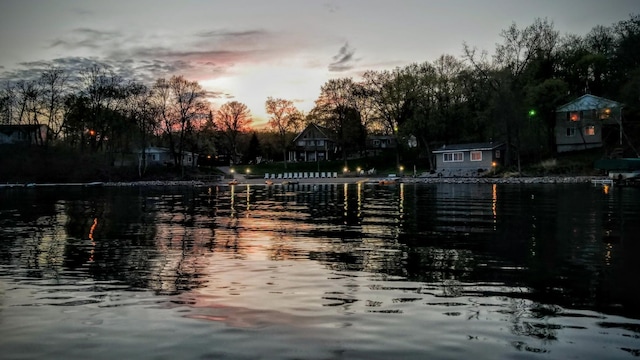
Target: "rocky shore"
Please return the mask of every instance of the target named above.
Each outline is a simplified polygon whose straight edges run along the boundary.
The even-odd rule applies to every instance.
[[[507,177],[503,178],[493,177],[453,177],[449,178],[439,177],[405,177],[400,179],[401,182],[408,183],[416,183],[435,184],[439,183],[452,184],[573,184],[590,183],[594,180],[602,180],[608,178],[603,176],[546,176],[544,177]],[[104,186],[117,187],[144,186],[199,186],[222,185],[228,185],[228,179],[221,182],[193,181],[150,181],[128,182],[111,182],[103,183]],[[329,183],[343,184],[348,183],[376,183],[385,178],[349,177],[340,177],[336,178],[327,178],[305,179],[295,180],[299,184]],[[238,185],[248,184],[253,185],[265,185],[264,179],[248,179],[238,178]],[[282,182],[277,180],[274,185],[280,184]]]
[[[603,181],[609,178],[604,176],[552,176],[530,177],[441,177],[427,176],[429,177],[407,177],[397,178],[399,182],[433,184],[441,183],[446,184],[574,184],[591,183],[595,180]],[[187,187],[210,186],[229,186],[229,179],[221,181],[203,181],[199,180],[181,181],[175,180],[171,181],[163,180],[122,182],[63,183],[52,183],[48,184],[34,183],[21,184],[23,183],[0,184],[0,188],[41,187],[92,187],[96,186],[115,187],[160,187],[183,186]],[[377,184],[382,180],[388,180],[388,178],[380,177],[338,177],[336,178],[322,178],[291,180],[284,180],[290,183],[307,184],[337,184],[366,183]],[[266,185],[264,179],[246,179],[242,177],[236,177],[237,185]],[[283,180],[275,180],[272,185],[283,185]]]

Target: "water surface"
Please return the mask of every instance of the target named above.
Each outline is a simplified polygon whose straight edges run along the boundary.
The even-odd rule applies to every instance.
[[[640,261],[640,188],[603,189],[586,185],[404,184],[396,186],[322,185],[158,188],[0,189],[0,351],[3,359],[35,358],[94,359],[133,358],[328,359],[451,358],[632,358],[640,355]]]

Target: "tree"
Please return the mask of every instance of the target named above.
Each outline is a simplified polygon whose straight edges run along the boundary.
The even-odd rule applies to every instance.
[[[43,71],[39,79],[39,82],[41,90],[39,94],[40,98],[42,112],[45,116],[47,124],[54,138],[58,137],[63,128],[65,116],[64,111],[64,103],[65,97],[69,92],[67,85],[69,77],[67,73],[62,68],[50,68]]]
[[[416,103],[419,101],[422,84],[420,78],[422,74],[428,71],[426,64],[413,64],[403,68],[396,68],[392,71],[381,71],[379,72],[369,71],[364,74],[367,94],[372,97],[372,103],[378,115],[378,118],[382,123],[386,133],[393,136],[397,144],[396,151],[396,166],[400,165],[400,148],[403,144],[400,140],[400,130],[414,115]]]
[[[237,163],[239,159],[239,155],[237,145],[238,135],[249,130],[249,127],[252,121],[249,109],[245,104],[237,101],[233,101],[223,104],[219,109],[215,118],[216,126],[223,132],[229,143],[234,162]]]
[[[15,114],[17,101],[15,88],[13,83],[7,81],[2,89],[0,89],[0,124],[7,125],[12,124],[15,120]]]
[[[512,159],[511,151],[515,148],[517,157],[518,171],[520,171],[520,157],[522,129],[528,119],[524,88],[530,83],[531,77],[530,71],[537,61],[549,59],[553,53],[558,42],[558,32],[553,29],[553,24],[547,20],[536,19],[533,24],[523,29],[518,28],[514,22],[508,29],[502,31],[500,35],[504,41],[497,45],[492,65],[488,63],[484,56],[476,57],[475,49],[471,49],[465,45],[465,59],[470,62],[475,69],[491,80],[489,83],[494,94],[492,101],[493,107],[492,116],[498,120],[500,134],[506,141],[506,147],[505,161],[508,166]]]
[[[292,101],[278,98],[268,97],[265,103],[266,113],[271,116],[269,117],[268,125],[276,131],[279,137],[285,166],[285,170],[287,167],[287,160],[286,152],[288,141],[287,135],[299,128],[303,118],[303,114],[295,107]]]
[[[142,84],[133,82],[129,84],[127,88],[128,94],[128,98],[126,112],[128,119],[134,124],[138,134],[137,144],[141,155],[138,165],[138,174],[141,178],[145,172],[147,167],[146,158],[146,150],[149,145],[149,139],[157,132],[157,108],[153,107],[152,94],[149,88]]]
[[[253,132],[250,139],[245,159],[245,162],[250,163],[258,163],[258,159],[262,154],[261,146],[258,138],[256,133]]]
[[[181,166],[185,149],[187,145],[186,141],[188,134],[198,127],[198,123],[205,121],[210,111],[210,105],[205,98],[206,93],[199,83],[195,81],[188,81],[182,76],[173,76],[168,81],[165,79],[158,79],[153,87],[154,95],[154,102],[157,109],[157,113],[165,135],[168,140],[170,149],[174,158],[174,165]]]

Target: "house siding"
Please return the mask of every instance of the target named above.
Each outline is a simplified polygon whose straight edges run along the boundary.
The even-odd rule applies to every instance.
[[[450,151],[440,152],[436,153],[436,169],[441,170],[457,169],[466,170],[476,170],[480,169],[487,170],[491,168],[494,160],[494,150],[476,150],[482,152],[482,160],[478,161],[471,161],[471,150],[452,150]],[[461,152],[463,155],[463,161],[457,161],[445,162],[444,159],[445,154],[456,152]]]
[[[603,139],[602,134],[606,127],[612,126],[619,129],[621,135],[622,133],[621,112],[622,104],[611,100],[595,96],[586,94],[556,109],[556,120],[554,129],[556,144],[556,151],[561,152],[574,151],[602,147],[603,145]]]
[[[563,152],[581,150],[600,147],[602,146],[602,123],[592,116],[592,111],[576,111],[579,121],[571,121],[570,116],[571,112],[558,112],[556,116],[555,137],[558,152]],[[593,135],[589,135],[590,129],[593,129]]]

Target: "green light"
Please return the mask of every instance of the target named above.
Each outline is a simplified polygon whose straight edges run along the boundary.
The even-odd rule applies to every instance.
[[[535,109],[530,109],[532,110],[529,110],[528,114],[531,118],[532,117],[536,115],[536,111]]]

